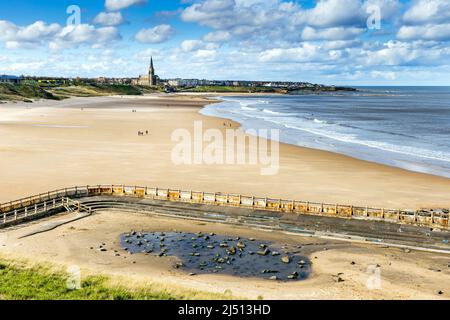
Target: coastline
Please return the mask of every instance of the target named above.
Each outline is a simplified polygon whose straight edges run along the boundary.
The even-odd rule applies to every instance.
[[[116,211],[105,211],[23,239],[26,234],[67,218],[65,214],[46,218],[15,228],[0,231],[0,258],[11,262],[25,261],[27,265],[46,264],[65,269],[75,265],[80,268],[82,276],[95,275],[110,277],[114,283],[131,289],[146,287],[176,293],[195,292],[197,298],[216,298],[220,295],[256,299],[449,299],[448,255],[417,251],[408,252],[400,248],[326,238],[300,236],[291,233],[224,224],[171,218],[153,215]],[[356,159],[330,152],[280,144],[280,172],[274,176],[260,176],[260,166],[242,165],[189,165],[175,166],[169,158],[174,142],[169,138],[175,129],[184,128],[193,132],[193,121],[202,121],[204,128],[219,129],[222,133],[227,128],[238,129],[241,124],[220,118],[201,115],[199,111],[207,104],[214,102],[211,98],[152,96],[135,98],[125,97],[77,98],[50,105],[44,102],[34,106],[0,106],[0,133],[4,139],[0,140],[0,202],[74,185],[106,183],[141,185],[233,193],[346,204],[404,208],[449,206],[450,179],[421,174]],[[286,283],[254,278],[245,278],[222,274],[201,274],[193,276],[175,268],[177,257],[126,253],[120,244],[120,235],[131,230],[159,232],[175,231],[213,233],[233,237],[244,237],[298,246],[299,250],[312,261],[312,273],[306,280]],[[382,289],[369,290],[367,284],[369,267],[382,266]],[[149,136],[137,136],[137,130],[150,130]],[[104,243],[107,251],[98,250],[98,246]],[[336,282],[336,274],[344,280]],[[437,268],[443,272],[429,272]]]
[[[170,153],[174,143],[170,139],[171,132],[178,128],[193,129],[193,121],[202,120],[205,128],[215,128],[224,132],[224,122],[231,124],[234,129],[240,128],[240,124],[229,120],[201,115],[199,111],[207,104],[217,101],[212,99],[215,95],[164,95],[137,97],[126,97],[76,98],[49,104],[45,101],[33,106],[16,104],[12,107],[6,104],[0,106],[1,110],[6,110],[0,123],[0,133],[7,138],[0,142],[0,168],[6,168],[1,184],[0,203],[62,187],[79,184],[124,183],[219,192],[235,193],[298,200],[401,209],[438,208],[450,207],[450,179],[405,170],[349,157],[341,154],[280,143],[280,172],[274,176],[260,176],[260,166],[242,165],[188,165],[175,166],[170,160]],[[151,134],[147,137],[137,137],[136,131],[150,129]],[[137,114],[130,112],[135,107]],[[11,109],[21,113],[15,115]],[[27,140],[27,147],[22,144]]]

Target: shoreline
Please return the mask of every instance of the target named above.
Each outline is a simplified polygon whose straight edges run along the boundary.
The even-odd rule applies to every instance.
[[[223,121],[231,123],[233,129],[239,128],[241,124],[220,118],[202,115],[198,112],[207,104],[219,102],[212,95],[193,96],[167,95],[136,97],[123,96],[90,98],[76,98],[58,102],[52,106],[42,102],[34,108],[27,104],[22,105],[24,113],[9,121],[7,126],[0,123],[0,133],[13,136],[0,144],[0,167],[8,168],[1,186],[0,203],[71,185],[123,183],[175,188],[194,189],[198,191],[236,193],[315,202],[322,202],[401,209],[440,208],[449,208],[450,179],[401,169],[358,159],[332,152],[280,143],[280,172],[275,176],[259,176],[259,166],[239,165],[232,166],[220,165],[175,166],[169,162],[171,146],[170,135],[175,128],[186,128],[191,131],[193,121],[202,120],[207,128],[224,130]],[[151,136],[139,140],[132,129],[145,125],[151,127]],[[54,153],[55,157],[38,151],[39,145],[46,141],[51,144],[43,147]],[[81,164],[71,162],[71,154],[76,154],[80,158]],[[29,149],[22,147],[22,141],[34,140]],[[65,173],[68,167],[58,163],[58,159],[77,170]],[[160,155],[146,153],[143,148],[158,151]],[[32,157],[24,161],[22,155],[31,153]],[[48,176],[49,180],[39,181],[41,176]],[[65,174],[57,176],[57,167]],[[137,107],[137,117],[130,112]],[[153,172],[151,162],[160,172]],[[40,139],[29,138],[34,134],[38,134]],[[216,172],[211,180],[208,172]],[[3,104],[0,109],[12,109]],[[106,166],[99,171],[102,161]],[[27,174],[38,179],[27,179]],[[12,154],[15,161],[7,160]],[[131,165],[136,160],[136,169]],[[56,124],[62,127],[49,127]]]

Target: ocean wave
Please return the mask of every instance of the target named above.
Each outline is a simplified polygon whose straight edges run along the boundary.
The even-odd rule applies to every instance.
[[[302,131],[317,135],[345,143],[357,144],[360,145],[385,151],[411,156],[440,161],[449,162],[450,164],[450,154],[445,152],[435,151],[411,146],[399,145],[395,145],[390,143],[378,141],[359,139],[356,135],[337,133],[338,132],[325,131],[281,123],[277,121],[270,121],[274,123],[280,124],[289,129],[293,129]]]
[[[263,109],[263,112],[274,115],[284,115],[283,113],[270,110],[271,109]]]
[[[328,122],[324,120],[321,120],[316,118],[312,121],[315,123],[322,124],[328,124]]]
[[[250,107],[244,106],[241,107],[242,110],[251,111],[256,111],[259,109],[257,108]]]

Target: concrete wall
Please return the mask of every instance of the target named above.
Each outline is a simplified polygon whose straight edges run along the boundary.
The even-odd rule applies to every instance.
[[[449,229],[449,214],[441,211],[422,210],[416,211],[363,207],[358,207],[347,205],[316,203],[302,201],[264,198],[259,197],[229,194],[189,191],[133,186],[111,185],[99,185],[97,186],[90,186],[66,188],[11,202],[0,205],[0,225],[15,218],[28,216],[29,212],[37,212],[35,207],[40,206],[38,211],[44,209],[43,205],[50,205],[64,197],[76,198],[80,197],[105,195],[116,196],[126,196],[173,201],[178,201],[223,206],[230,206],[248,208],[259,210],[277,211],[295,214],[304,214],[326,216],[353,219],[376,220],[402,224],[408,224],[438,228]]]

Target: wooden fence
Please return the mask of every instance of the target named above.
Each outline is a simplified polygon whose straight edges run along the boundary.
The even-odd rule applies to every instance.
[[[433,227],[438,228],[449,229],[449,214],[441,211],[432,211],[420,210],[416,211],[352,206],[346,205],[320,203],[292,200],[288,200],[219,193],[188,191],[136,186],[114,185],[98,185],[94,186],[86,186],[65,188],[6,203],[0,205],[0,227],[14,221],[40,215],[49,210],[66,206],[64,198],[76,198],[96,196],[123,196],[203,204],[247,208],[249,209],[275,211],[296,214],[305,214],[352,219],[374,220],[394,223]]]

